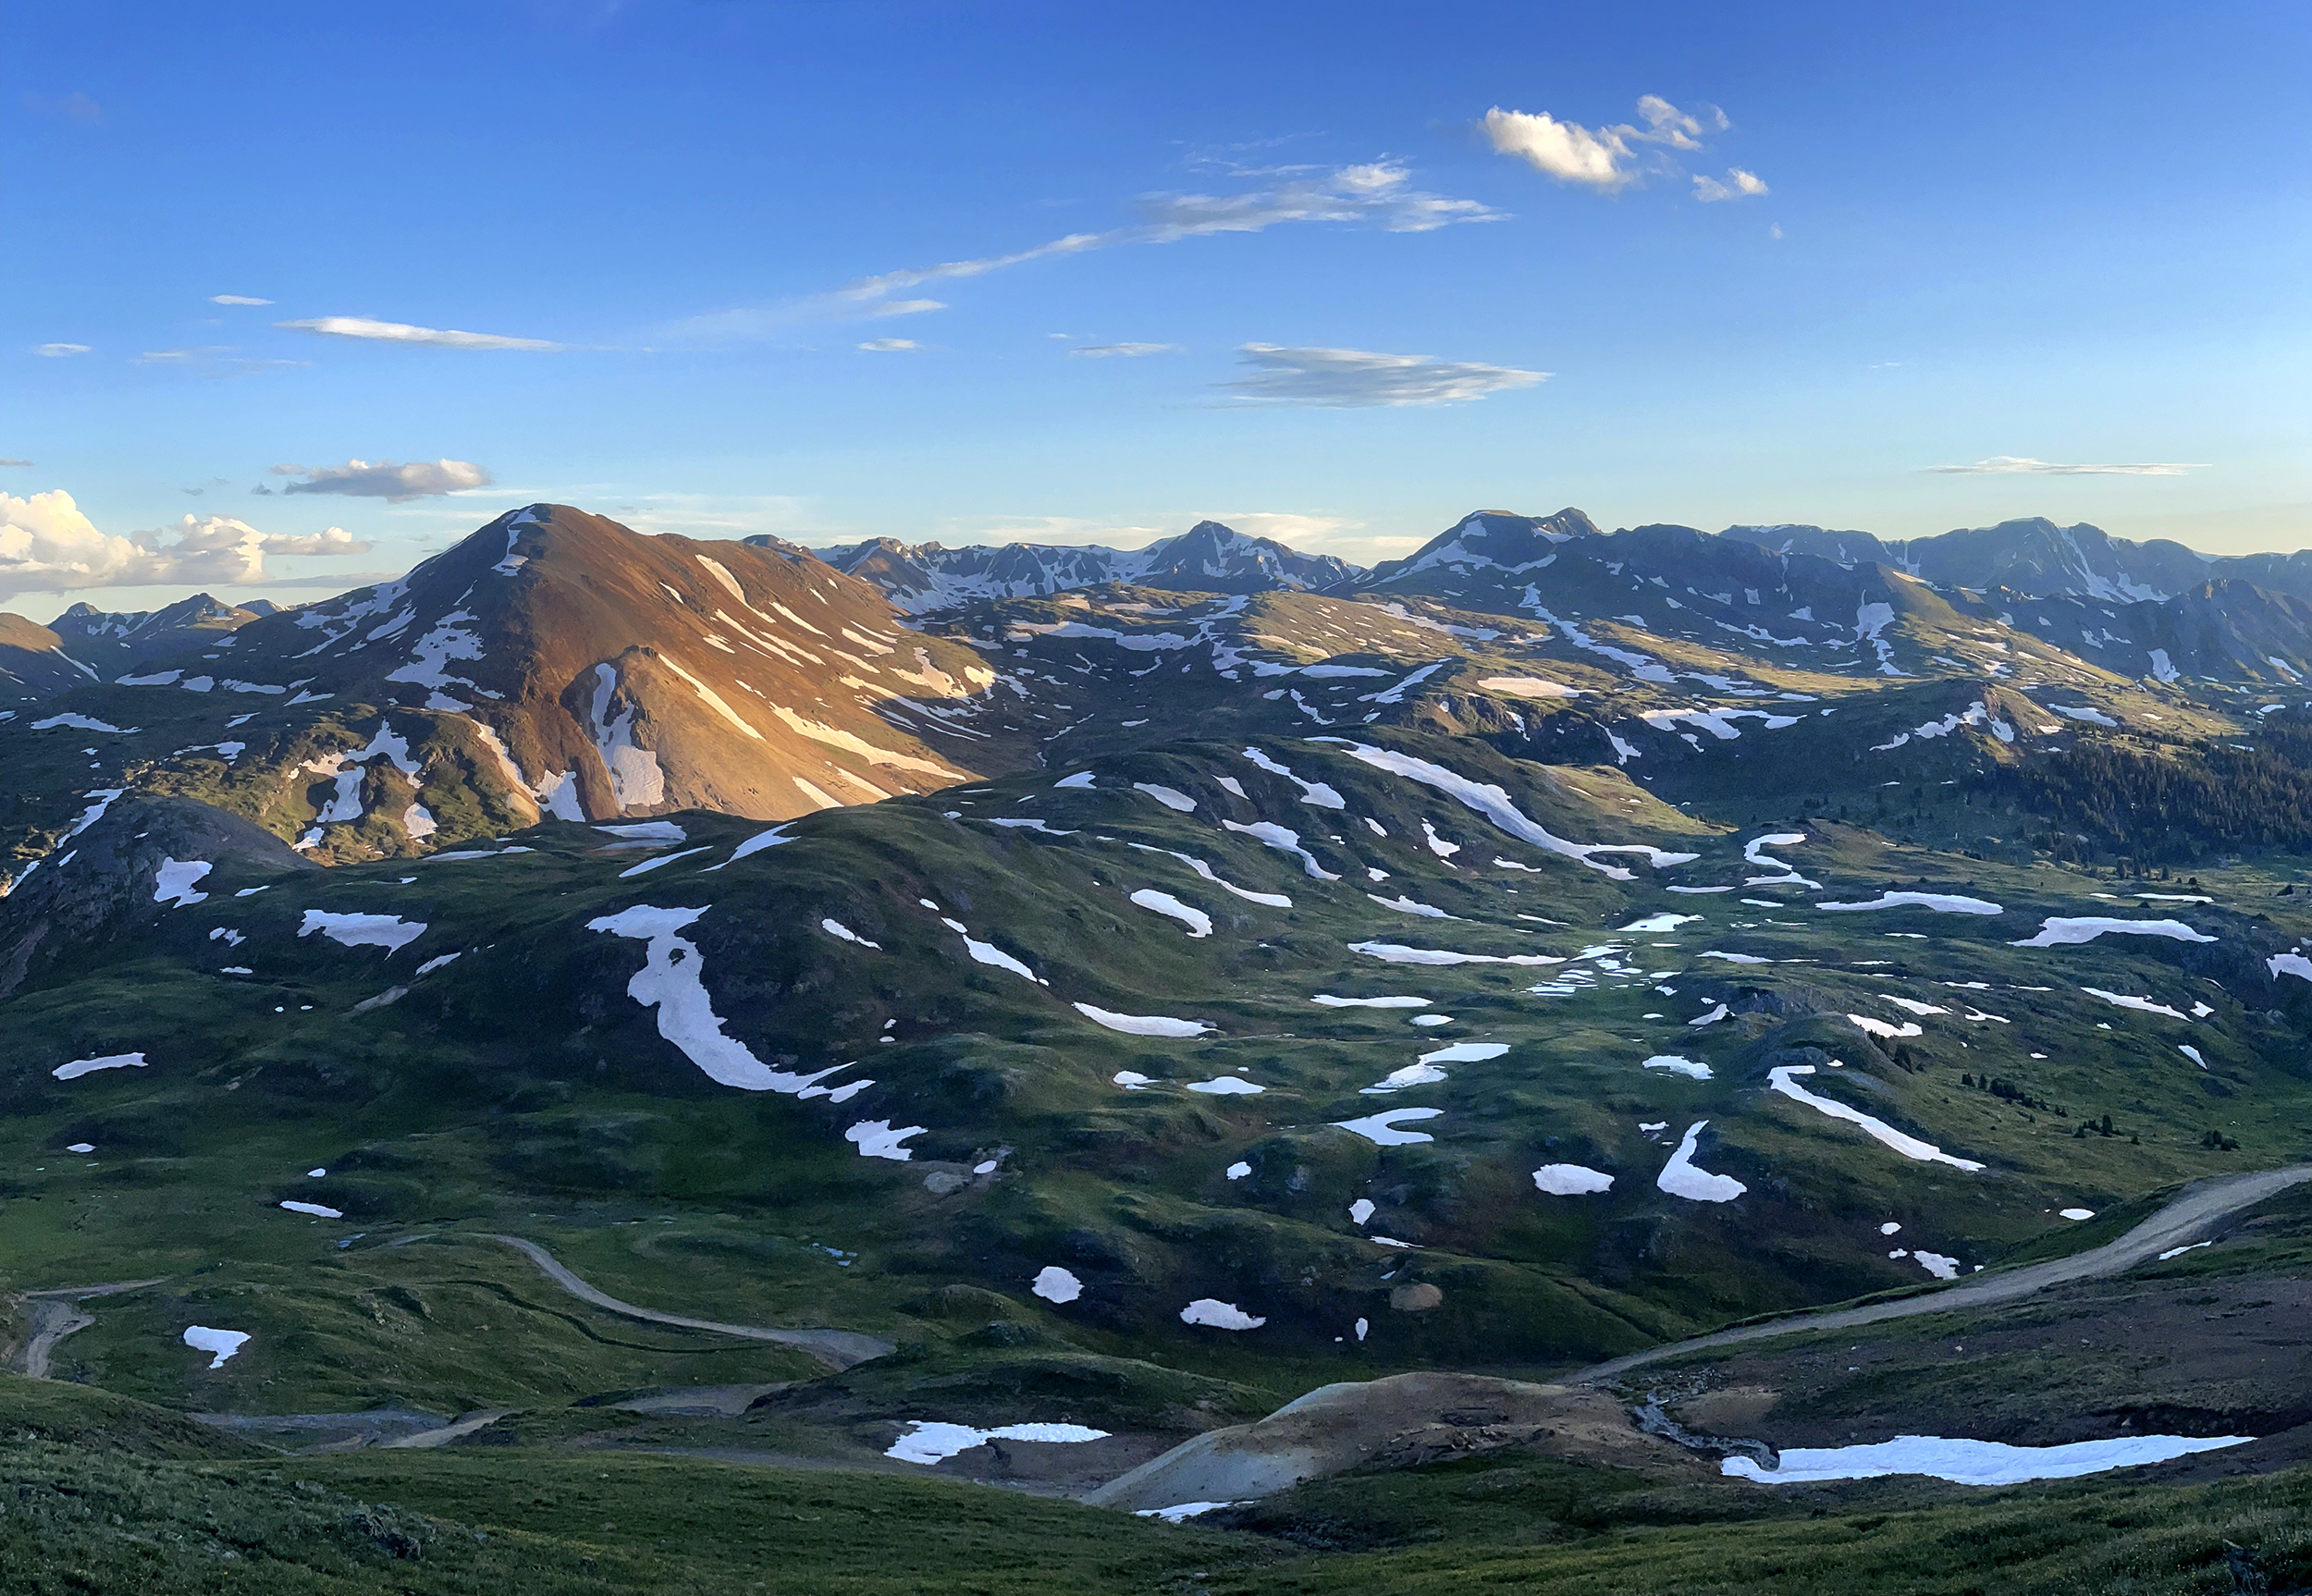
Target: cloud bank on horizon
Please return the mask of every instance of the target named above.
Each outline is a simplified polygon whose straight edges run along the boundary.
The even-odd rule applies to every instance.
[[[272,534],[232,517],[184,515],[177,524],[119,535],[105,534],[89,520],[69,494],[58,488],[21,497],[0,492],[0,598],[23,593],[152,584],[244,585],[267,581],[267,556],[337,556],[365,552],[371,545],[337,526],[311,535]]]

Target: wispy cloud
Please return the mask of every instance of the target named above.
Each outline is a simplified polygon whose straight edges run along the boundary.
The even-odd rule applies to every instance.
[[[1261,174],[1276,180],[1237,194],[1154,193],[1140,197],[1138,222],[1101,231],[1074,233],[1006,253],[955,260],[864,276],[833,290],[774,306],[736,308],[689,318],[675,327],[676,336],[710,341],[767,337],[810,320],[868,318],[939,307],[938,301],[892,298],[930,284],[967,280],[1035,262],[1126,246],[1167,243],[1225,233],[1257,233],[1280,225],[1313,223],[1371,227],[1393,232],[1425,232],[1458,224],[1500,220],[1505,215],[1481,203],[1436,194],[1413,187],[1410,169],[1394,159],[1331,168],[1294,168]]]
[[[883,338],[860,342],[855,347],[861,350],[872,352],[903,352],[918,350],[922,346],[916,340],[897,338]]]
[[[430,327],[355,316],[326,316],[275,323],[276,327],[353,339],[456,349],[521,350],[547,352],[562,350],[563,344],[540,339]]]
[[[245,584],[265,580],[264,559],[269,556],[335,556],[366,552],[368,546],[337,526],[312,535],[267,534],[232,517],[186,515],[173,525],[119,535],[105,534],[92,523],[68,493],[59,489],[19,497],[0,492],[0,596],[21,593],[158,583]]]
[[[948,308],[945,302],[935,299],[918,298],[885,302],[876,307],[870,313],[878,319],[938,312]]]
[[[388,460],[367,462],[356,459],[340,467],[275,466],[274,475],[299,477],[280,489],[286,495],[326,495],[382,498],[398,504],[420,497],[440,496],[492,485],[492,474],[481,464],[446,459],[399,463]]]
[[[1219,386],[1242,404],[1344,408],[1424,406],[1471,401],[1494,393],[1537,386],[1552,374],[1478,363],[1447,362],[1422,355],[1399,355],[1343,349],[1240,345],[1243,362],[1253,370]]]
[[[1994,457],[1968,464],[1947,464],[1923,468],[1926,473],[1949,474],[2000,474],[2180,476],[2196,469],[2205,469],[2206,462],[2104,463],[2056,463],[2021,457]]]
[[[37,463],[29,460],[10,458],[0,458],[0,468],[33,468]]]
[[[1135,358],[1170,352],[1178,352],[1182,347],[1175,344],[1149,342],[1118,342],[1107,344],[1080,346],[1069,350],[1066,353],[1075,358]]]
[[[1725,131],[1731,127],[1728,118],[1716,105],[1703,105],[1696,114],[1685,113],[1660,96],[1650,94],[1642,96],[1636,105],[1642,120],[1647,122],[1647,130],[1634,134],[1639,140],[1685,151],[1701,150],[1700,137],[1706,132]]]
[[[1729,167],[1724,181],[1699,173],[1692,177],[1694,197],[1701,203],[1714,203],[1740,198],[1764,195],[1769,191],[1766,183],[1752,172],[1740,167]]]
[[[34,346],[31,351],[34,354],[44,358],[68,358],[91,352],[91,347],[84,344],[66,342],[50,342]]]
[[[1675,173],[1679,168],[1662,151],[1699,152],[1705,135],[1727,130],[1731,125],[1723,112],[1708,104],[1688,113],[1658,95],[1647,94],[1636,103],[1641,126],[1628,122],[1593,128],[1543,112],[1527,112],[1494,107],[1482,118],[1479,128],[1497,153],[1519,158],[1556,180],[1612,194],[1642,180],[1649,170]],[[1705,202],[1766,192],[1765,184],[1753,174],[1735,167],[1724,180],[1697,176],[1693,179],[1696,197]]]
[[[141,351],[133,363],[186,371],[203,377],[212,378],[248,375],[269,370],[310,367],[310,361],[245,356],[237,353],[234,346],[213,345]]]
[[[228,294],[210,295],[209,302],[225,306],[248,306],[260,307],[275,305],[276,301],[270,299]]]

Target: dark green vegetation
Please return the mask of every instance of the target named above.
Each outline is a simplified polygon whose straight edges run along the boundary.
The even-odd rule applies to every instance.
[[[2057,855],[2122,860],[2134,864],[2188,865],[2245,849],[2303,851],[2312,846],[2312,719],[2294,709],[2266,718],[2258,729],[2258,746],[2210,742],[2193,748],[2141,751],[2089,743],[2002,773],[2013,799],[2051,824],[2043,843]]]
[[[855,1472],[774,1470],[693,1459],[494,1447],[449,1452],[228,1457],[110,1444],[101,1426],[81,1426],[60,1446],[56,1399],[0,1378],[0,1554],[13,1591],[459,1592],[1303,1592],[1438,1591],[1501,1588],[1691,1596],[1761,1590],[1820,1592],[2222,1592],[2295,1590],[2312,1576],[2311,1470],[2205,1485],[2151,1485],[2110,1479],[1991,1492],[1889,1481],[1777,1492],[1683,1482],[1513,1454],[1310,1485],[1224,1516],[1224,1527],[1169,1526],[984,1488]]]
[[[0,1283],[17,1294],[129,1281],[48,1352],[59,1386],[12,1388],[21,1497],[0,1492],[0,1533],[33,1536],[48,1578],[194,1589],[236,1555],[235,1588],[1412,1590],[1526,1582],[1580,1590],[2231,1590],[2298,1583],[2300,1474],[2209,1486],[2118,1481],[1984,1493],[1897,1482],[1786,1492],[1519,1456],[1321,1483],[1185,1529],[958,1485],[883,1455],[910,1423],[1092,1425],[1112,1440],[942,1468],[1064,1493],[1327,1382],[1429,1367],[1543,1376],[1733,1322],[2091,1246],[2194,1180],[2312,1158],[2310,894],[2295,890],[2304,729],[2219,683],[2124,679],[2001,620],[1989,599],[1748,547],[1722,575],[1558,554],[1543,589],[1533,559],[1402,571],[1387,591],[1205,597],[1141,588],[966,605],[928,624],[944,660],[987,659],[985,707],[932,724],[963,693],[886,707],[986,780],[787,821],[615,805],[582,696],[529,695],[540,746],[576,746],[596,826],[549,818],[487,751],[472,714],[387,696],[397,653],[343,665],[344,694],[304,706],[108,683],[57,701],[133,733],[0,724],[19,862],[0,912]],[[2143,1428],[2276,1436],[2307,1418],[2261,1385],[2215,1397],[2046,1336],[1952,1370],[1933,1324],[1839,1381],[1776,1384],[1753,1431],[1780,1445],[1932,1429],[2032,1444]],[[2302,1258],[2267,1235],[2245,1284],[2177,1287],[2146,1312],[2174,1346],[2235,1320],[2300,1345]],[[625,1315],[571,1296],[499,1237],[525,1237],[626,1305],[732,1325],[857,1332],[894,1350],[837,1373],[804,1349]],[[314,867],[291,853],[387,718],[419,755],[370,757]],[[637,694],[663,686],[733,747],[744,678],[714,713],[620,642]],[[315,1440],[405,1438],[471,1416],[449,1450],[283,1455]],[[2168,933],[2035,938],[2048,918],[2169,921]],[[20,1360],[66,1305],[24,1295],[8,1328]],[[2232,1242],[2158,1266],[2161,1282],[2238,1266]],[[220,1367],[180,1340],[192,1324],[249,1335]],[[489,636],[487,681],[520,681],[517,636]],[[1629,548],[1699,559],[1679,529],[1641,529]],[[1914,1157],[1791,1092],[1866,1114]],[[1700,1401],[1717,1387],[1679,1365],[1663,1390]],[[1559,1196],[1564,1165],[1612,1185]],[[1414,1110],[1375,1138],[1343,1123]],[[163,872],[208,864],[168,902]]]

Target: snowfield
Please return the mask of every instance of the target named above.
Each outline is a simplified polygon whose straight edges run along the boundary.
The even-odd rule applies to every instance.
[[[427,928],[426,923],[404,921],[392,915],[352,913],[334,913],[307,908],[298,935],[301,939],[320,931],[329,939],[349,947],[377,946],[393,952],[422,936]]]
[[[52,1077],[60,1081],[71,1080],[95,1072],[119,1068],[142,1068],[147,1066],[146,1055],[141,1051],[76,1060],[57,1066],[52,1071]]]
[[[2219,939],[2200,933],[2187,925],[2172,919],[2126,920],[2101,916],[2056,917],[2045,917],[2041,930],[2032,938],[2012,942],[2017,947],[2045,947],[2083,944],[2108,934],[2125,934],[2160,937],[2193,943],[2213,943]]]
[[[2186,1437],[2168,1435],[2131,1436],[2041,1447],[2016,1446],[1999,1443],[1912,1435],[1880,1443],[1833,1448],[1789,1448],[1779,1452],[1780,1467],[1769,1471],[1746,1456],[1729,1456],[1721,1461],[1722,1473],[1764,1483],[1802,1483],[1913,1474],[1970,1485],[2001,1485],[2045,1479],[2068,1479],[2244,1444],[2254,1436]]]
[[[1797,1076],[1814,1074],[1815,1065],[1777,1066],[1769,1071],[1769,1088],[1832,1118],[1854,1124],[1871,1137],[1913,1160],[1940,1163],[1966,1172],[1981,1172],[1986,1166],[1981,1163],[1949,1155],[1931,1144],[1911,1136],[1839,1101],[1817,1096],[1797,1084]]]
[[[1434,1138],[1427,1133],[1396,1129],[1397,1122],[1427,1120],[1441,1116],[1444,1111],[1433,1108],[1413,1108],[1390,1111],[1353,1120],[1334,1123],[1337,1126],[1383,1147],[1405,1146],[1432,1142]]]
[[[1183,902],[1173,895],[1152,889],[1140,889],[1129,894],[1129,901],[1137,906],[1176,920],[1187,927],[1187,934],[1192,939],[1202,939],[1211,935],[1212,922],[1208,913]]]
[[[1179,1317],[1184,1323],[1233,1331],[1257,1330],[1267,1322],[1265,1317],[1249,1315],[1234,1304],[1209,1298],[1200,1298],[1193,1301],[1181,1310]]]
[[[2004,913],[2002,906],[1989,901],[1966,896],[1905,890],[1901,891],[1883,891],[1876,900],[1851,902],[1820,902],[1814,905],[1818,912],[1861,912],[1903,907],[1921,907],[1943,913],[1993,915]]]
[[[646,964],[627,982],[626,993],[637,1002],[658,1011],[658,1032],[717,1084],[743,1090],[797,1094],[844,1066],[834,1066],[807,1075],[770,1069],[741,1041],[726,1035],[703,984],[704,959],[695,944],[679,934],[708,912],[708,908],[665,908],[641,903],[614,915],[588,920],[587,928],[646,943]]]
[[[1694,1201],[1718,1203],[1733,1201],[1747,1191],[1747,1185],[1732,1177],[1704,1171],[1692,1163],[1700,1133],[1706,1127],[1708,1121],[1695,1121],[1685,1132],[1679,1147],[1657,1177],[1656,1186],[1665,1193]]]
[[[1501,786],[1477,782],[1444,767],[1403,754],[1366,744],[1343,742],[1342,746],[1351,757],[1443,792],[1514,837],[1621,880],[1632,879],[1632,873],[1618,866],[1600,863],[1592,856],[1602,853],[1629,853],[1641,855],[1654,867],[1693,862],[1700,854],[1668,852],[1648,845],[1580,844],[1559,839],[1522,813]]]
[[[1082,1443],[1107,1438],[1110,1432],[1071,1423],[1018,1423],[988,1430],[939,1421],[908,1421],[908,1430],[886,1450],[884,1455],[907,1462],[928,1466],[993,1440],[1053,1443]]]
[[[1205,1023],[1162,1016],[1140,1016],[1119,1013],[1079,1001],[1071,1005],[1081,1014],[1105,1028],[1124,1034],[1149,1037],[1183,1037],[1199,1036],[1216,1028]]]

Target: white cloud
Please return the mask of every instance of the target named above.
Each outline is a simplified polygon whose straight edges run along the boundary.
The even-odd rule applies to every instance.
[[[565,346],[547,340],[428,327],[353,316],[326,316],[318,318],[278,322],[276,327],[358,339],[460,349],[557,351]]]
[[[1474,400],[1494,393],[1539,385],[1551,374],[1477,363],[1445,362],[1428,357],[1323,348],[1291,348],[1251,343],[1239,348],[1245,364],[1256,369],[1222,385],[1240,403],[1340,408],[1422,406]]]
[[[227,294],[211,295],[209,302],[228,306],[271,306],[277,302],[269,299]]]
[[[383,460],[372,463],[353,459],[341,467],[277,466],[272,469],[275,475],[300,476],[303,479],[287,484],[281,491],[286,495],[323,494],[381,498],[399,503],[424,497],[440,496],[491,485],[493,479],[487,469],[473,462],[447,459],[403,463]]]
[[[1649,94],[1641,97],[1636,105],[1640,116],[1648,125],[1648,130],[1637,137],[1681,150],[1700,150],[1700,135],[1706,130],[1722,130],[1729,125],[1722,111],[1705,105],[1702,117],[1683,112],[1660,96]]]
[[[886,302],[876,307],[870,313],[878,319],[938,312],[948,308],[945,302],[935,299],[918,298]]]
[[[1210,518],[1248,535],[1266,538],[1313,552],[1325,552],[1328,545],[1358,545],[1369,540],[1357,534],[1366,523],[1339,517],[1310,513],[1240,510],[1216,514]]]
[[[1724,182],[1699,173],[1692,177],[1695,200],[1704,203],[1739,198],[1764,195],[1769,191],[1766,183],[1753,173],[1740,167],[1729,167]]]
[[[1588,129],[1577,123],[1558,120],[1548,114],[1508,111],[1497,106],[1488,111],[1482,121],[1483,131],[1496,152],[1524,159],[1535,168],[1561,181],[1584,185],[1606,192],[1615,192],[1638,178],[1634,155],[1627,141],[1629,128]]]
[[[60,489],[18,497],[0,492],[0,595],[154,583],[243,584],[265,581],[264,557],[343,555],[363,552],[369,546],[337,526],[309,536],[268,535],[234,518],[185,516],[175,525],[119,536],[103,533],[81,512],[69,494]]]
[[[896,338],[882,338],[861,342],[856,345],[858,350],[873,352],[902,352],[917,350],[922,347],[916,340]]]
[[[1623,123],[1592,129],[1548,114],[1492,108],[1482,120],[1482,129],[1497,153],[1520,158],[1554,178],[1611,193],[1641,179],[1648,165],[1641,145],[1684,152],[1701,151],[1703,134],[1727,130],[1731,123],[1717,107],[1705,105],[1694,113],[1685,112],[1658,95],[1646,94],[1636,103],[1642,127]],[[1706,199],[1728,198],[1736,193],[1765,192],[1765,188],[1730,187],[1698,178],[1697,188],[1706,181],[1726,191],[1703,195]],[[1654,169],[1675,171],[1664,156],[1651,157]],[[1737,174],[1741,180],[1757,182],[1753,175]]]
[[[1938,465],[1923,469],[1930,473],[1949,474],[2014,474],[2179,476],[2205,467],[2205,463],[2057,463],[2019,457],[1994,457],[1969,464]]]
[[[1182,346],[1167,343],[1136,342],[1120,342],[1109,344],[1080,346],[1066,351],[1073,358],[1133,358],[1170,352],[1178,352]]]
[[[1451,198],[1413,188],[1409,168],[1386,159],[1349,166],[1263,173],[1281,179],[1270,187],[1236,194],[1163,193],[1142,196],[1140,222],[1102,231],[1074,233],[1009,253],[946,262],[858,278],[840,289],[779,306],[738,308],[689,318],[674,328],[680,337],[708,339],[762,338],[811,319],[874,317],[903,313],[896,307],[941,308],[934,300],[893,300],[892,296],[932,283],[969,279],[1037,261],[1125,246],[1163,243],[1225,233],[1251,233],[1291,223],[1329,223],[1399,232],[1426,232],[1457,224],[1500,220],[1504,214],[1478,202]]]
[[[1114,242],[1163,242],[1225,232],[1257,232],[1284,223],[1312,222],[1367,225],[1393,232],[1424,232],[1460,223],[1499,220],[1502,214],[1478,202],[1436,195],[1410,187],[1410,171],[1402,165],[1386,159],[1313,174],[1292,173],[1274,188],[1235,195],[1174,194],[1147,196],[1142,200],[1143,226],[1107,236]]]
[[[233,345],[212,345],[141,351],[134,363],[175,368],[211,377],[252,374],[265,370],[310,366],[311,362],[275,358],[258,358],[237,355]]]
[[[65,342],[52,342],[34,346],[31,351],[36,355],[47,358],[63,358],[85,354],[91,351],[91,347],[83,344]]]

